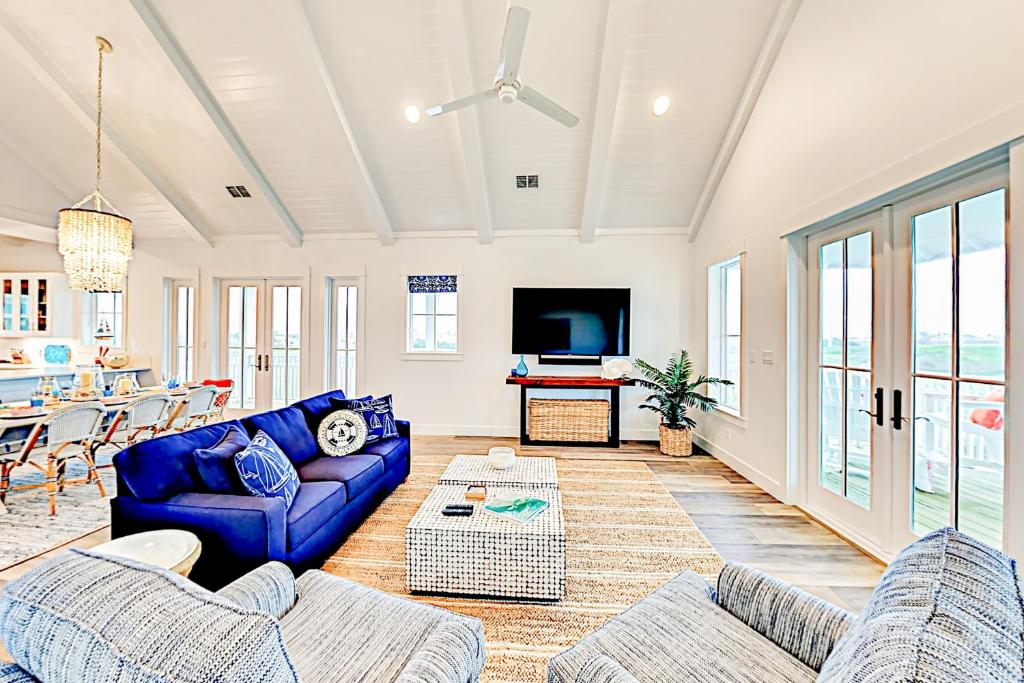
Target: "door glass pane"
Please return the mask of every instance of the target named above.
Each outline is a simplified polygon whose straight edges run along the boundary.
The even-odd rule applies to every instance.
[[[1006,314],[1005,191],[1001,189],[958,203],[959,301],[959,375],[1002,380],[1004,376]]]
[[[958,452],[958,528],[963,531],[995,547],[1001,547],[1003,522],[1004,440],[1004,390],[1002,386],[964,382],[959,383],[958,416],[959,447]]]
[[[271,408],[280,408],[298,400],[300,389],[301,303],[301,286],[273,286],[271,294],[272,307],[271,316],[272,323],[271,332],[272,347],[271,354]]]
[[[256,330],[257,286],[228,286],[227,337],[226,343],[228,376],[235,382],[235,388],[229,399],[228,408],[251,410],[256,407]]]
[[[335,290],[335,308],[334,312],[335,320],[335,386],[351,396],[355,395],[355,358],[357,311],[357,286],[338,286]]]
[[[913,371],[919,373],[948,374],[952,373],[953,291],[952,208],[947,206],[930,212],[916,216],[912,220],[913,298],[912,311],[914,343],[913,356]]]
[[[820,363],[826,365],[843,365],[843,308],[844,289],[843,266],[843,240],[821,246],[819,255],[820,271],[819,295]]]
[[[843,395],[842,382],[843,374],[841,370],[829,368],[821,368],[819,382],[819,479],[821,486],[842,496],[843,460]]]
[[[847,338],[846,343],[847,355],[846,366],[867,369],[871,368],[873,309],[872,233],[866,232],[849,238],[847,242]]]
[[[922,534],[950,524],[950,500],[951,484],[950,469],[952,436],[951,425],[952,381],[926,378],[914,378],[912,418],[913,422],[914,486],[912,518],[914,533]]]
[[[870,502],[871,460],[871,449],[872,427],[871,418],[865,411],[871,411],[871,372],[849,370],[847,374],[846,453],[846,497],[861,506],[868,509]]]

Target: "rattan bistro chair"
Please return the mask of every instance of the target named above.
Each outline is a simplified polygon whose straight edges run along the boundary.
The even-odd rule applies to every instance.
[[[203,424],[217,411],[214,405],[215,398],[218,393],[218,388],[213,386],[201,386],[190,391],[174,405],[161,431],[184,431]]]
[[[102,438],[95,442],[94,453],[100,448],[107,446],[122,448],[132,445],[148,434],[150,438],[157,434],[165,424],[167,415],[173,403],[169,395],[160,393],[133,399],[121,407],[103,434]]]
[[[95,482],[102,498],[106,493],[92,456],[92,445],[105,414],[104,406],[97,400],[58,408],[35,425],[16,458],[0,463],[0,503],[6,502],[6,495],[10,487],[10,474],[14,467],[27,464],[44,473],[46,478],[45,483],[49,498],[50,516],[56,515],[56,494],[64,489],[66,464],[72,458],[81,458],[88,468],[86,482]],[[45,445],[40,446],[37,453],[33,453],[39,443],[45,431]],[[45,456],[45,462],[37,461],[34,457],[42,460],[41,456]],[[66,451],[70,447],[74,452]]]

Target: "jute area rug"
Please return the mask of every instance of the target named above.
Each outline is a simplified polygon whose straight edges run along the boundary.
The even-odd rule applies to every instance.
[[[567,592],[564,600],[555,604],[523,604],[501,601],[412,595],[412,598],[480,619],[484,622],[487,654],[482,680],[492,683],[544,682],[548,660],[682,571],[689,569],[712,578],[724,564],[721,557],[644,463],[594,460],[557,460],[559,485],[563,500],[567,541]],[[405,584],[404,529],[452,457],[415,456],[409,481],[396,490],[323,567],[325,571],[398,595],[409,597]]]

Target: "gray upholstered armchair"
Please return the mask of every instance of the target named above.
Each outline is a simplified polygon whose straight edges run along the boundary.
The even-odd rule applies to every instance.
[[[737,683],[894,681],[944,683],[980,680],[993,683],[1018,683],[1024,679],[1024,611],[1017,565],[1013,559],[953,529],[940,529],[911,544],[889,565],[863,611],[857,617],[807,593],[743,565],[728,565],[718,577],[717,589],[694,573],[683,573],[552,660],[548,669],[548,683],[661,683],[665,681],[698,681],[702,683]]]
[[[328,683],[359,680],[406,683],[468,683],[477,680],[485,659],[482,622],[388,594],[318,571],[307,571],[296,581],[286,565],[272,562],[258,568],[214,594],[183,578],[151,566],[78,549],[59,554],[6,586],[0,597],[0,635],[16,664],[0,668],[0,683],[70,683],[132,680],[174,683],[189,681],[245,681]]]

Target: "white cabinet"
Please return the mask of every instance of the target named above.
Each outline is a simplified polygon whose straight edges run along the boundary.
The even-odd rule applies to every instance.
[[[0,336],[7,337],[67,337],[73,335],[71,295],[64,273],[0,273]]]

